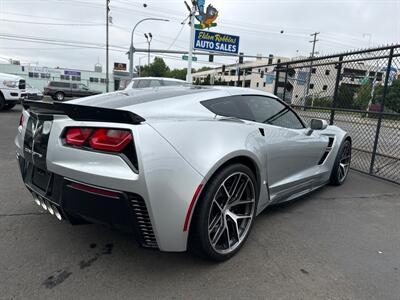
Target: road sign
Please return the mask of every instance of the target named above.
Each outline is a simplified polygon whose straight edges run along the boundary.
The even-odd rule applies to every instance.
[[[182,58],[182,60],[188,61],[188,55],[183,55]],[[197,57],[192,57],[192,61],[197,61]]]
[[[208,31],[196,30],[195,32],[194,47],[195,49],[208,51],[215,52],[227,53],[232,54],[238,54],[239,48],[239,41],[240,37],[238,36],[231,35],[220,33],[212,32]]]

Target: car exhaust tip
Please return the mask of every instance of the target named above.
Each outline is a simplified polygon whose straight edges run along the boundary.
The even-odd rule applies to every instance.
[[[33,192],[32,191],[32,196],[35,202],[38,206],[41,206],[40,200],[39,200],[37,195]]]
[[[59,221],[63,221],[61,220],[63,219],[61,214],[58,209],[57,207],[56,209],[55,205],[53,208],[54,212],[54,214]]]
[[[47,206],[46,200],[45,200],[41,197],[39,195],[38,199],[39,197],[41,207],[45,210],[49,209],[48,208],[48,204]]]
[[[54,209],[52,205],[48,205],[48,212],[52,215],[54,215],[55,214]]]

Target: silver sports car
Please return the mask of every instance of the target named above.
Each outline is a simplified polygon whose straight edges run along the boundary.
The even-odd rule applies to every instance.
[[[72,224],[95,223],[105,224],[131,231],[144,247],[157,248],[163,251],[184,251],[188,249],[214,260],[225,260],[237,253],[248,237],[257,214],[270,205],[298,198],[326,184],[341,185],[347,177],[351,158],[351,137],[337,126],[328,126],[324,120],[313,119],[308,125],[286,104],[272,94],[250,89],[219,87],[168,87],[164,88],[122,91],[74,100],[66,103],[25,102],[16,139],[17,156],[24,183],[33,196],[36,203],[60,220],[66,220]]]

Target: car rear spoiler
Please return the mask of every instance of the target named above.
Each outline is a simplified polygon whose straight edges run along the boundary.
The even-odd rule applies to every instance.
[[[52,102],[34,101],[23,100],[22,104],[25,109],[37,114],[52,115],[66,115],[72,119],[78,121],[108,122],[112,123],[139,124],[146,120],[140,116],[128,111],[90,106],[79,105],[73,104]]]

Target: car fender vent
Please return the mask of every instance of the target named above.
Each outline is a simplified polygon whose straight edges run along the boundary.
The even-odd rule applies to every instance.
[[[331,151],[334,143],[334,137],[329,137],[329,139],[328,146],[326,148],[324,153],[318,163],[318,165],[322,165],[326,160],[326,159]]]
[[[158,248],[158,246],[151,222],[145,202],[141,196],[137,195],[130,195],[129,198],[132,210],[136,220],[139,237],[142,246],[150,248]]]

